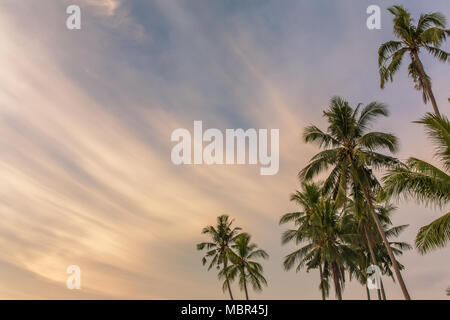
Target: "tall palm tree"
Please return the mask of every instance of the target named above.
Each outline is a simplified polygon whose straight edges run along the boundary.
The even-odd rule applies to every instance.
[[[376,179],[372,173],[372,169],[392,168],[400,165],[399,159],[377,152],[385,150],[395,152],[397,148],[397,139],[393,134],[381,132],[369,131],[370,124],[376,117],[389,115],[386,105],[378,102],[372,102],[364,107],[360,104],[354,109],[343,99],[339,97],[333,97],[330,103],[329,109],[323,113],[328,122],[328,127],[326,133],[313,125],[306,127],[304,133],[304,139],[306,143],[314,142],[325,149],[313,157],[307,166],[299,172],[299,178],[306,181],[310,180],[325,170],[332,169],[324,183],[324,191],[331,193],[338,203],[345,202],[347,191],[357,185],[361,190],[370,212],[389,255],[398,281],[404,295],[405,299],[411,299],[408,292],[393,253],[377,215],[373,204],[374,198],[373,190],[379,187]]]
[[[255,291],[262,291],[262,284],[267,286],[267,282],[263,274],[263,268],[261,264],[251,259],[260,258],[267,259],[269,256],[263,249],[258,249],[256,244],[250,243],[251,237],[248,233],[242,233],[237,238],[231,249],[228,249],[228,254],[231,265],[223,269],[220,273],[222,277],[229,277],[230,280],[234,280],[238,277],[241,290],[245,291],[246,300],[249,300],[248,289],[248,283],[250,283]]]
[[[408,70],[415,84],[415,88],[422,91],[424,103],[431,101],[435,114],[440,115],[439,110],[432,89],[431,79],[427,74],[421,61],[419,55],[421,49],[425,50],[439,60],[445,62],[449,60],[450,54],[439,48],[450,34],[450,30],[446,28],[446,19],[444,15],[438,12],[421,15],[416,25],[413,24],[413,20],[409,12],[402,6],[397,5],[387,8],[389,12],[394,15],[393,24],[394,22],[393,33],[400,41],[393,40],[383,43],[380,47],[378,53],[378,63],[381,82],[380,81],[381,88],[384,88],[386,81],[393,81],[393,76],[400,68],[404,55],[408,53],[411,60]]]
[[[282,237],[282,243],[285,244],[294,239],[290,237],[295,236],[297,246],[304,239],[302,235],[306,235],[311,224],[310,217],[316,212],[318,203],[321,197],[321,192],[319,184],[301,182],[301,191],[297,191],[291,195],[290,200],[294,202],[301,207],[303,211],[299,212],[286,213],[281,218],[279,222],[280,225],[292,222],[297,226],[297,230],[287,230]],[[315,255],[310,257],[312,261],[308,265],[308,270],[318,267],[320,280],[319,283],[319,289],[321,290],[322,300],[325,300],[329,293],[329,285],[328,281],[329,271],[328,264],[321,261],[320,249]],[[286,269],[290,270],[291,266]]]
[[[407,161],[407,167],[400,167],[389,170],[383,179],[385,186],[385,192],[388,196],[392,195],[397,196],[403,195],[405,198],[412,197],[427,205],[435,205],[440,208],[443,208],[450,203],[450,121],[444,116],[441,117],[428,113],[421,120],[416,122],[426,126],[428,136],[432,139],[436,146],[435,156],[442,164],[443,170],[431,164],[416,158],[409,158]],[[427,225],[420,229],[415,241],[416,246],[420,253],[424,254],[433,249],[444,247],[450,239],[450,212]]]
[[[197,250],[202,250],[206,249],[207,251],[205,255],[202,259],[202,264],[205,265],[210,260],[208,271],[214,266],[218,269],[226,270],[228,263],[228,257],[227,253],[229,248],[235,241],[241,228],[237,227],[232,228],[232,224],[234,220],[230,220],[228,215],[222,215],[217,218],[217,223],[215,227],[211,225],[206,227],[202,230],[202,234],[206,234],[210,236],[211,240],[210,242],[204,242],[197,244]],[[233,297],[229,281],[229,277],[225,275],[225,285],[223,289],[228,291],[232,301]]]
[[[360,188],[355,187],[352,194],[353,200],[349,199],[350,205],[349,207],[353,214],[354,223],[353,224],[354,232],[359,236],[352,239],[356,248],[361,248],[360,253],[360,264],[357,269],[352,272],[362,284],[367,284],[367,277],[366,270],[369,266],[367,259],[368,257],[373,265],[378,266],[378,260],[375,254],[375,240],[376,234],[374,234],[372,226],[372,218],[365,202]],[[385,300],[385,295],[379,288],[377,291],[379,300],[383,297]],[[366,285],[367,294],[370,300],[370,294]]]
[[[370,213],[369,207],[365,201],[363,196],[358,188],[354,187],[352,195],[353,199],[349,199],[349,207],[353,214],[354,224],[353,222],[354,231],[358,236],[355,246],[363,248],[362,254],[369,253],[368,258],[370,258],[372,264],[377,266],[384,270],[382,273],[393,276],[390,268],[391,264],[388,253],[384,247],[382,238],[378,235],[377,227]],[[392,227],[392,223],[390,217],[396,208],[391,204],[386,202],[384,203],[375,203],[374,208],[384,231],[387,239],[398,236],[409,225],[403,225]],[[394,255],[401,255],[403,250],[407,250],[412,249],[410,245],[404,242],[388,242]],[[383,282],[381,281],[381,287],[378,291],[378,297],[386,300]],[[397,262],[401,270],[404,267]]]
[[[383,229],[388,240],[398,237],[409,225],[403,225],[393,226],[390,218],[396,207],[390,204],[386,203],[382,205],[377,205],[377,213]],[[391,269],[392,265],[391,261],[384,245],[378,235],[375,245],[374,250],[381,269],[383,274],[385,274],[394,279],[393,273]],[[411,245],[405,242],[397,241],[389,241],[389,245],[394,254],[394,255],[398,256],[402,255],[404,251],[410,250],[412,249]],[[397,261],[397,263],[401,271],[404,267],[401,263]]]
[[[376,229],[376,226],[371,217],[367,206],[362,205],[360,201],[351,201],[350,207],[352,212],[354,233],[358,235],[358,237],[353,238],[354,250],[360,251],[359,264],[355,270],[350,270],[350,274],[356,277],[364,286],[367,282],[367,276],[366,271],[370,263],[379,267],[382,273],[387,275],[393,277],[391,269],[392,264],[383,242]],[[393,226],[390,217],[394,211],[395,207],[387,203],[375,205],[375,209],[387,239],[398,237],[400,233],[404,231],[408,225]],[[407,242],[389,241],[389,245],[395,256],[403,254],[403,251],[411,249],[411,247]],[[380,279],[381,288],[377,290],[379,299],[387,300],[382,279]],[[397,261],[400,270],[405,268]]]
[[[350,281],[354,278],[365,288],[367,296],[367,300],[371,300],[370,291],[368,286],[369,276],[368,269],[371,264],[371,259],[366,247],[362,240],[359,236],[352,240],[351,242],[353,245],[352,249],[354,250],[357,257],[354,264],[348,267],[349,277]],[[381,291],[377,289],[378,295],[378,299],[381,300]]]
[[[320,276],[320,286],[322,293],[322,300],[328,294],[327,290],[328,274],[332,277],[337,298],[341,300],[345,280],[344,271],[346,266],[352,264],[357,255],[354,252],[346,243],[348,235],[346,233],[348,229],[347,224],[348,220],[340,215],[340,211],[335,201],[326,197],[321,197],[312,207],[311,211],[307,211],[297,215],[287,214],[281,218],[280,223],[294,222],[298,229],[287,230],[282,234],[282,242],[284,244],[293,241],[298,245],[301,243],[306,243],[305,245],[286,256],[283,263],[286,270],[290,270],[295,264],[297,272],[306,265],[308,271],[314,268],[319,268]]]

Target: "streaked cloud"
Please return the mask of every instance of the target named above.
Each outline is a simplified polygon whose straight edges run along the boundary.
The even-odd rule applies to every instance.
[[[87,5],[95,8],[98,9],[101,14],[104,14],[108,16],[114,16],[117,8],[120,6],[121,1],[119,0],[84,0]]]
[[[330,96],[338,93],[352,98],[352,102],[367,102],[375,98],[391,101],[394,116],[379,125],[398,134],[403,142],[402,158],[414,153],[429,157],[428,143],[416,125],[408,122],[419,117],[424,109],[405,75],[399,75],[395,84],[384,93],[377,90],[376,66],[366,61],[374,58],[374,49],[382,37],[355,28],[356,22],[343,21],[351,8],[338,8],[336,15],[325,11],[330,24],[338,20],[343,30],[336,41],[311,25],[302,29],[311,13],[318,14],[318,8],[305,2],[292,2],[290,11],[271,2],[236,10],[221,3],[159,1],[148,3],[86,0],[84,18],[82,30],[78,33],[56,28],[57,21],[65,21],[64,1],[56,6],[46,3],[32,12],[16,2],[8,1],[0,6],[0,173],[0,298],[222,298],[214,273],[206,273],[200,263],[201,253],[195,252],[195,243],[202,240],[199,230],[223,212],[233,216],[272,257],[265,265],[270,285],[261,298],[319,298],[316,275],[287,273],[281,269],[281,257],[290,249],[280,247],[281,228],[277,226],[278,216],[295,208],[287,201],[296,184],[296,173],[317,150],[300,142],[301,129],[310,122],[324,124],[319,117]],[[280,128],[281,173],[273,177],[260,177],[258,166],[208,166],[176,167],[170,160],[170,132],[179,127],[192,129],[193,120],[203,120],[205,126],[219,128]],[[440,297],[439,285],[445,288],[450,279],[442,261],[450,261],[448,250],[424,258],[410,252],[401,261],[409,267],[405,277],[419,298]],[[439,214],[412,205],[398,210],[395,222],[412,224],[405,239],[411,242],[418,228]],[[66,266],[78,264],[82,271],[82,291],[73,293],[65,288]],[[443,71],[433,68],[433,79],[441,91],[450,84]],[[355,284],[347,287],[344,296],[360,298],[362,290]],[[401,297],[398,288],[388,282],[390,297]],[[37,33],[31,33],[20,21],[36,27]],[[436,8],[449,8],[442,0]],[[435,274],[428,284],[426,273]],[[414,146],[407,143],[412,135],[415,139]],[[359,79],[372,72],[367,81]]]

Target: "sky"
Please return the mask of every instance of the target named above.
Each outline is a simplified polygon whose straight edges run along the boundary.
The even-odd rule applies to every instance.
[[[388,103],[392,115],[377,122],[374,128],[396,134],[400,141],[399,158],[416,157],[433,162],[432,147],[420,125],[412,123],[432,108],[424,104],[407,75],[406,64],[384,90],[380,90],[377,68],[377,49],[381,43],[392,39],[392,20],[385,8],[395,3],[390,1],[222,0],[173,0],[135,1],[114,0],[28,1],[0,0],[0,299],[227,299],[213,269],[209,273],[201,264],[202,253],[195,250],[196,243],[207,240],[200,231],[222,214],[230,215],[271,258],[262,264],[269,284],[261,293],[250,292],[250,298],[271,299],[320,299],[317,271],[283,271],[282,259],[294,247],[281,245],[280,236],[286,227],[277,225],[280,215],[297,209],[289,200],[290,194],[298,188],[297,173],[319,149],[313,145],[305,145],[300,138],[304,127],[313,123],[326,128],[322,113],[332,96],[341,95],[353,105],[377,100]],[[178,128],[193,130],[193,120],[202,120],[204,128],[255,128],[280,129],[280,169],[277,175],[261,176],[255,165],[215,165],[175,166],[170,159],[172,146],[171,133]],[[448,247],[422,256],[415,250],[408,251],[398,260],[407,267],[402,275],[413,299],[446,299],[445,290],[450,284],[450,251]],[[413,244],[418,229],[441,215],[441,211],[402,201],[393,218],[394,224],[410,224],[399,240]],[[422,54],[423,62],[433,81],[433,88],[442,113],[449,115],[450,80],[449,66]],[[450,18],[450,4],[447,0],[425,1],[395,1],[404,5],[417,17],[421,12],[440,11]],[[368,30],[366,9],[371,3],[382,6],[382,30]],[[81,8],[81,30],[67,30],[66,6],[77,3]],[[81,269],[81,290],[68,290],[66,267],[77,264]],[[365,288],[354,281],[345,283],[344,299],[365,299]],[[402,299],[400,288],[390,279],[384,279],[388,299]],[[234,285],[235,296],[242,298],[244,294]],[[443,48],[450,51],[449,42]]]

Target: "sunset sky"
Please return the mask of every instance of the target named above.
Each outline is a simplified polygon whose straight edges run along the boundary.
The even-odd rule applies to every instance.
[[[320,299],[317,271],[295,273],[283,271],[282,259],[293,247],[281,246],[280,235],[287,227],[277,225],[280,215],[296,209],[288,197],[298,186],[297,173],[319,149],[313,145],[305,145],[301,139],[303,128],[312,123],[326,129],[322,114],[332,96],[341,95],[353,105],[378,100],[389,104],[391,116],[376,123],[376,129],[395,133],[400,139],[399,158],[416,157],[433,162],[432,148],[421,126],[412,122],[431,110],[431,105],[424,105],[407,74],[407,62],[384,91],[380,89],[377,68],[377,50],[381,43],[392,39],[392,19],[385,9],[392,4],[404,4],[416,18],[421,12],[440,11],[450,19],[449,0],[421,1],[378,1],[382,9],[382,30],[368,30],[366,8],[377,1],[237,0],[156,0],[152,1],[110,0],[30,1],[0,0],[0,299],[119,299],[227,299],[213,269],[209,273],[201,264],[202,253],[195,250],[195,244],[205,240],[200,230],[221,214],[229,214],[271,258],[262,264],[269,286],[260,293],[250,292],[250,298],[273,299]],[[259,165],[175,166],[171,161],[171,132],[179,127],[193,130],[193,120],[202,120],[204,128],[280,128],[280,170],[276,176],[260,176]],[[399,259],[406,267],[404,278],[413,299],[446,299],[445,290],[450,284],[450,251],[449,247],[422,256],[413,249]],[[399,202],[393,223],[411,225],[398,239],[412,244],[419,228],[442,215],[442,211],[425,208],[414,203]],[[433,82],[433,88],[442,113],[450,116],[450,67],[423,53],[423,63]],[[67,30],[66,6],[77,3],[82,9],[82,30]],[[68,265],[80,265],[82,276],[82,290],[67,290]],[[365,288],[354,281],[346,283],[343,299],[365,299]],[[388,298],[402,299],[401,288],[390,279],[384,279]],[[450,51],[450,40],[442,48]],[[235,285],[236,297],[243,297]]]

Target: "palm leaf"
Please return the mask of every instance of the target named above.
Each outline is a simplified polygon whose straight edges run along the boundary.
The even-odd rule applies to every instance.
[[[421,254],[424,254],[428,252],[433,249],[440,248],[444,247],[450,239],[450,212],[435,220],[431,223],[421,228],[418,233],[415,242],[416,246]]]

